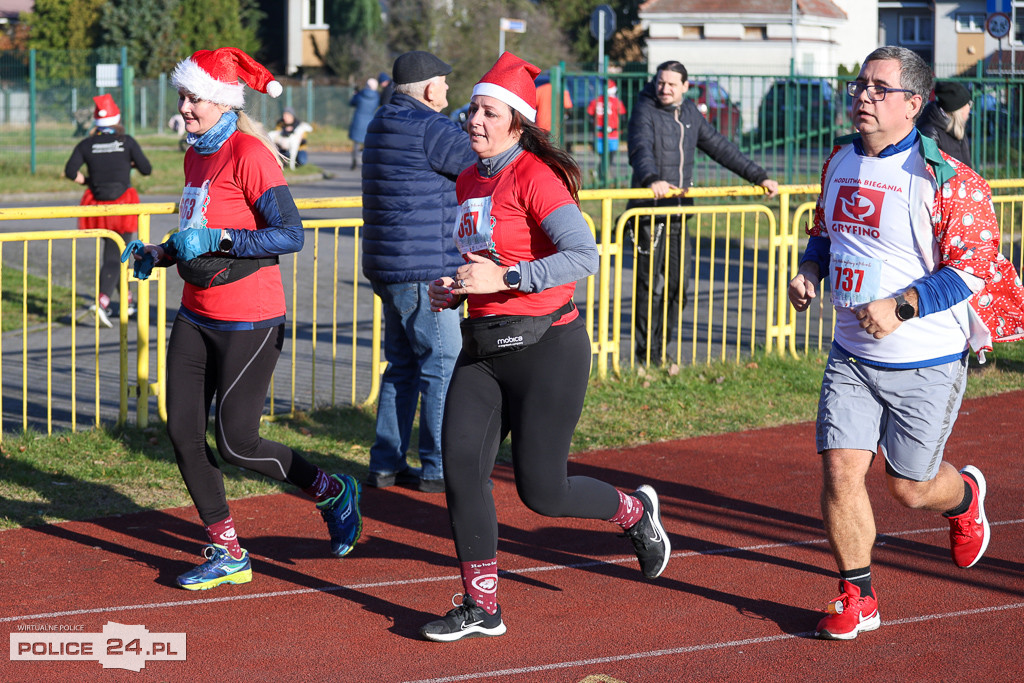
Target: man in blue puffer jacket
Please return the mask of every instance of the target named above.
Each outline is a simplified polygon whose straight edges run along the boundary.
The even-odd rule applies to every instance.
[[[453,234],[457,208],[455,181],[460,172],[477,161],[467,133],[440,112],[448,105],[446,76],[453,68],[429,52],[415,51],[398,56],[392,69],[395,92],[389,103],[378,110],[368,127],[362,165],[363,221],[362,255],[363,272],[382,301],[384,317],[384,351],[388,366],[384,373],[379,398],[375,442],[371,450],[367,484],[382,488],[396,484],[413,486],[427,492],[444,492],[440,439],[445,393],[461,344],[458,311],[431,312],[427,289],[429,282],[454,273],[463,260],[455,246]],[[409,467],[406,457],[417,401],[421,400],[418,451],[422,469]]]

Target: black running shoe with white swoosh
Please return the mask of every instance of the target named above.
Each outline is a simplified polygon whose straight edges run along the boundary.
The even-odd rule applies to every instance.
[[[428,640],[439,642],[452,642],[469,637],[487,637],[500,636],[506,632],[506,628],[502,620],[500,605],[494,615],[489,614],[475,603],[469,596],[464,596],[462,604],[449,611],[443,618],[431,622],[422,627],[420,631],[421,635]]]
[[[632,495],[642,502],[644,509],[644,514],[634,526],[624,532],[632,541],[643,573],[646,578],[652,579],[661,575],[668,563],[671,552],[671,545],[661,521],[658,496],[650,485],[642,485]]]

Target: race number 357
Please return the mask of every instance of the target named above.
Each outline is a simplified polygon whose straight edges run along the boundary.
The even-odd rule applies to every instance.
[[[458,232],[457,236],[460,238],[464,238],[472,236],[477,233],[477,228],[478,212],[472,211],[474,212],[467,212],[463,215],[458,228]]]

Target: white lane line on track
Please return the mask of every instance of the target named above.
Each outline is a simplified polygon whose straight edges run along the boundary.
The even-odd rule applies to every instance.
[[[445,677],[408,681],[405,683],[452,683],[460,681],[515,675],[604,664],[630,660],[636,660],[706,651],[767,643],[799,638],[812,638],[813,630],[794,634],[782,634],[771,636],[698,645],[605,657],[562,662],[511,669],[478,672]],[[1024,602],[1011,604],[914,617],[881,622],[883,626],[893,626],[942,619],[1024,608]]]
[[[407,579],[340,586],[336,585],[252,594],[248,595],[205,598],[121,606],[113,606],[34,614],[0,617],[0,623],[34,619],[57,618],[86,614],[109,613],[134,610],[156,609],[257,599],[302,595],[320,592],[334,592],[346,590],[358,590],[397,586],[405,586],[424,583],[446,582],[461,580],[459,575],[442,576]],[[672,554],[671,558],[682,558],[786,548],[827,543],[827,539],[810,539],[810,540],[713,549],[702,551],[681,551]],[[574,569],[613,564],[624,564],[636,561],[635,555],[604,560],[592,560],[580,563],[526,567],[511,571],[501,570],[498,575],[518,575],[567,569]],[[894,537],[948,531],[948,527],[911,530],[879,534],[879,537]],[[998,526],[1024,523],[1024,519],[990,522],[990,526]]]

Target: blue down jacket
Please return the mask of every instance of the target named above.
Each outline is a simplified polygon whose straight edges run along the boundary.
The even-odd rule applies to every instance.
[[[387,284],[433,280],[443,275],[452,275],[463,260],[455,246],[453,232],[457,209],[455,181],[461,171],[477,162],[478,157],[471,149],[468,135],[454,122],[408,95],[396,93],[388,104],[378,109],[368,128],[363,155],[362,180],[363,219],[362,262],[364,275],[369,279]]]

